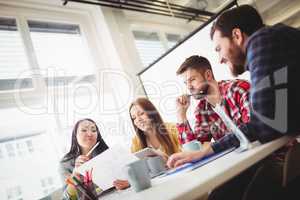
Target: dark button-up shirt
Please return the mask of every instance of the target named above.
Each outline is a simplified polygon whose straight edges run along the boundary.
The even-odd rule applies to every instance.
[[[250,122],[240,127],[246,136],[251,140],[258,140],[263,143],[267,142],[286,134],[300,134],[299,108],[300,104],[299,86],[300,74],[300,30],[280,24],[269,27],[264,27],[257,31],[249,37],[246,46],[246,69],[250,71],[251,81],[250,101],[251,107]],[[229,134],[212,144],[213,151],[218,152],[234,146],[239,146],[239,142],[233,134]]]

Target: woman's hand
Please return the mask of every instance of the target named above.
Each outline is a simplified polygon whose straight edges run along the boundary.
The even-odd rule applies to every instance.
[[[128,181],[126,180],[120,180],[118,179],[114,181],[113,184],[116,188],[118,190],[122,190],[128,188],[130,186]]]
[[[72,174],[76,176],[77,177],[81,176],[80,175],[76,170],[76,168],[80,167],[83,163],[87,162],[90,158],[84,155],[82,155],[78,156],[75,160],[75,167]]]
[[[77,157],[75,161],[75,168],[77,168],[83,164],[83,163],[87,162],[90,158],[84,155],[81,155]]]

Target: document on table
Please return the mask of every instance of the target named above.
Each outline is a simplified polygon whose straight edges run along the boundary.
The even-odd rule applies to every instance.
[[[80,166],[77,170],[80,174],[85,175],[86,170],[91,170],[93,167],[92,174],[92,178],[93,182],[97,185],[103,190],[110,189],[113,185],[113,181],[117,179],[127,179],[127,177],[124,170],[124,166],[129,163],[138,159],[125,148],[118,145],[112,147]]]

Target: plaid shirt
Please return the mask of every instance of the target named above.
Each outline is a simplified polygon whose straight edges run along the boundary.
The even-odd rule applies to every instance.
[[[300,31],[282,24],[278,24],[270,27],[264,27],[257,31],[249,37],[246,46],[246,50],[247,62],[246,69],[250,71],[251,79],[251,89],[250,93],[251,111],[251,118],[249,123],[239,126],[243,133],[251,140],[258,140],[263,143],[267,142],[286,134],[300,134],[299,108],[300,96],[298,93],[299,89],[300,65]],[[212,145],[214,152],[218,152],[234,146],[239,146],[239,142],[233,134],[228,134]]]
[[[202,143],[211,141],[211,138],[218,140],[223,137],[228,130],[218,114],[214,112],[211,106],[205,99],[201,99],[198,104],[195,110],[195,117],[196,121],[195,125],[194,132],[192,130],[188,122],[179,124],[177,124],[177,128],[179,132],[179,140],[181,144],[183,144],[192,140],[196,139]],[[227,115],[238,125],[240,125],[248,122],[250,118],[249,103],[249,91],[250,85],[247,81],[241,80],[228,80],[218,82],[219,89],[223,100],[221,105],[224,109]]]

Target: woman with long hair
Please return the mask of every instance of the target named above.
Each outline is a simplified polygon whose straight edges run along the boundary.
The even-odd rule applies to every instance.
[[[63,157],[60,163],[61,166],[62,176],[65,181],[69,176],[74,175],[78,175],[74,169],[80,166],[87,161],[103,152],[109,148],[101,136],[100,132],[95,122],[91,119],[86,118],[78,121],[75,125],[72,134],[72,139],[70,151]],[[64,196],[68,199],[80,199],[81,194],[71,185],[65,185]],[[127,180],[117,180],[112,184],[118,189],[124,189],[130,186]],[[94,146],[98,141],[99,143],[88,157],[87,154]]]
[[[169,124],[164,123],[159,113],[155,107],[152,102],[145,98],[137,98],[130,106],[129,111],[130,115],[136,134],[132,141],[131,151],[135,152],[147,147],[151,147],[162,152],[165,159],[172,154],[181,151],[181,148],[179,144],[178,138],[178,134],[175,125]]]

